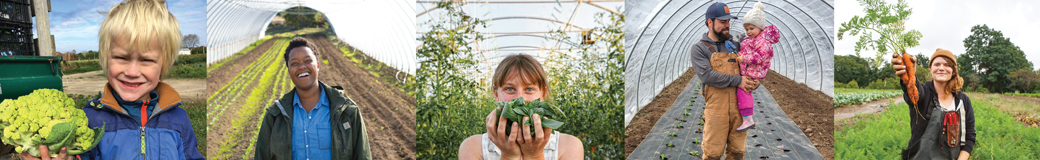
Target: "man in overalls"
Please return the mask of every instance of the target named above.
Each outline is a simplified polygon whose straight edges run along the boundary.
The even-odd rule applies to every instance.
[[[694,46],[691,52],[693,68],[704,85],[703,93],[706,100],[705,110],[703,116],[705,121],[702,148],[704,153],[702,158],[708,160],[721,159],[725,153],[727,159],[744,159],[746,136],[748,132],[737,132],[736,128],[741,125],[742,119],[737,108],[736,93],[737,86],[747,90],[755,90],[758,86],[758,82],[753,80],[749,77],[740,76],[738,63],[736,59],[738,56],[739,43],[729,35],[730,19],[738,19],[731,15],[727,6],[722,3],[714,3],[707,10],[705,17],[706,21],[705,25],[711,30],[702,37]]]

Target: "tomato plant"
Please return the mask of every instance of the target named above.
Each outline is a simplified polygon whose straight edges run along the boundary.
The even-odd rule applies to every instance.
[[[476,29],[485,25],[485,21],[466,14],[458,3],[437,3],[439,19],[421,23],[428,30],[417,38],[421,43],[417,50],[419,65],[415,80],[407,83],[415,87],[415,92],[409,93],[417,99],[416,123],[416,137],[417,159],[457,159],[460,143],[468,137],[485,133],[484,119],[495,107],[491,86],[484,81],[478,81],[476,77],[491,77],[491,73],[478,71],[477,65],[478,51],[473,43],[485,39]],[[597,21],[601,26],[592,29],[598,39],[595,44],[578,46],[569,50],[550,50],[544,62],[550,94],[545,102],[557,106],[566,117],[553,117],[558,121],[567,123],[556,130],[576,137],[583,143],[586,159],[624,159],[623,100],[624,92],[623,15],[599,14]],[[549,34],[548,38],[566,41],[573,40],[561,29]]]

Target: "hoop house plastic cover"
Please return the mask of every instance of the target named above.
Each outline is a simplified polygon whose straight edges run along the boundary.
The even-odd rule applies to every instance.
[[[484,40],[473,44],[475,49],[479,50],[477,69],[464,72],[478,73],[475,79],[489,78],[493,70],[501,60],[507,56],[519,53],[527,54],[544,63],[550,50],[557,50],[564,53],[569,54],[568,49],[575,48],[579,45],[582,30],[602,27],[596,21],[598,13],[618,13],[617,8],[624,6],[623,2],[616,0],[569,1],[532,1],[510,0],[488,0],[486,1],[464,1],[467,3],[460,8],[467,14],[482,20],[486,20],[486,27],[477,27],[476,31],[485,36]],[[420,27],[417,34],[421,35],[429,31],[428,21],[442,19],[445,10],[435,8],[437,0],[420,0],[415,9],[417,14],[416,23]],[[555,30],[563,30],[571,39],[563,41],[559,41],[548,39],[549,33]],[[606,43],[595,43],[593,48],[606,49]],[[414,45],[419,46],[422,42],[416,40]],[[603,21],[610,21],[605,17]],[[578,60],[575,58],[570,61]]]
[[[416,57],[412,42],[415,38],[415,19],[413,9],[416,2],[408,0],[385,0],[371,1],[349,0],[317,0],[287,1],[262,0],[246,1],[218,0],[207,0],[207,14],[208,50],[207,63],[212,63],[225,58],[243,49],[259,39],[263,38],[268,25],[278,12],[282,11],[295,6],[303,6],[315,9],[325,15],[339,39],[363,51],[377,60],[397,69],[414,75],[416,67]]]
[[[672,82],[692,66],[690,58],[690,49],[709,31],[705,24],[704,14],[709,6],[716,1],[689,1],[645,0],[643,1],[626,1],[626,11],[625,46],[626,50],[625,90],[625,121],[626,127],[636,113],[651,101],[664,87]],[[811,1],[797,1],[763,0],[767,17],[767,25],[777,25],[781,35],[780,43],[774,44],[774,56],[770,68],[780,74],[833,97],[833,41],[834,37],[833,18],[833,0]],[[730,7],[731,14],[741,18],[752,8],[757,1],[718,0]],[[744,35],[742,20],[732,20],[731,25],[731,36]]]

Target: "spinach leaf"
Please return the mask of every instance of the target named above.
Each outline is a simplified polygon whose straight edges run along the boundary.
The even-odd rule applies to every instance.
[[[520,121],[525,116],[529,117],[535,114],[539,115],[542,123],[542,127],[549,128],[556,130],[565,123],[553,119],[553,118],[565,116],[564,115],[561,110],[555,106],[549,105],[538,99],[534,100],[530,102],[526,102],[523,97],[521,97],[505,102],[495,102],[495,104],[500,106],[503,108],[497,112],[499,117],[505,117],[507,120],[507,126],[506,130],[507,134],[511,132],[511,123]],[[522,125],[529,126],[533,124],[533,120],[529,119],[526,121],[522,122]],[[537,129],[532,129],[531,135],[534,135],[533,131],[537,131]]]

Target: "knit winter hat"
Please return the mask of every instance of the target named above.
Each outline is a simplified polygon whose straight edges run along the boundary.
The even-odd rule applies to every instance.
[[[929,60],[929,62],[931,62],[936,58],[940,56],[946,57],[952,60],[953,61],[951,65],[957,66],[957,60],[955,56],[949,51],[941,48],[937,48],[935,53],[933,53],[933,54]]]
[[[958,69],[957,58],[949,51],[941,48],[937,48],[935,53],[933,54],[928,62],[931,63],[938,57],[945,57],[951,60],[950,65],[953,71],[951,78],[947,83],[946,90],[952,93],[955,93],[962,90],[964,80],[959,74]],[[932,64],[928,64],[929,66]]]
[[[754,6],[744,17],[744,23],[746,23],[754,25],[757,27],[762,28],[766,27],[766,20],[764,10],[764,6],[761,2],[757,2]]]

